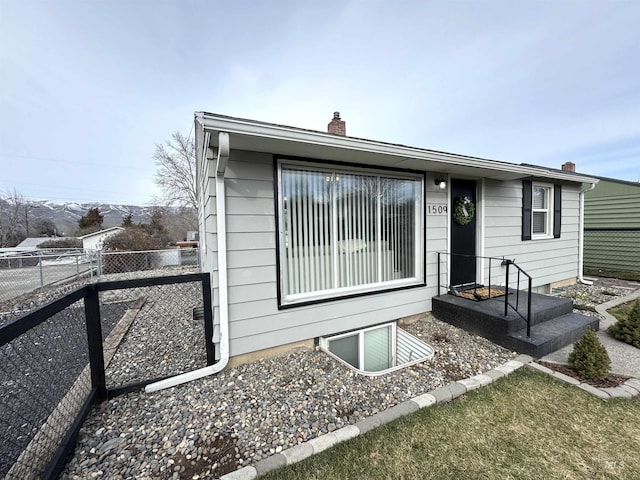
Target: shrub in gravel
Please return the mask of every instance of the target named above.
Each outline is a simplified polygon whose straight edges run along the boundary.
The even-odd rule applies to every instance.
[[[569,365],[575,369],[582,378],[595,381],[604,379],[608,375],[610,367],[610,359],[606,350],[600,342],[595,332],[591,329],[587,329],[580,340],[575,343],[573,351],[569,354]]]
[[[609,327],[608,332],[617,339],[632,345],[640,349],[640,300],[636,300],[630,312],[625,318],[619,319],[616,323]]]

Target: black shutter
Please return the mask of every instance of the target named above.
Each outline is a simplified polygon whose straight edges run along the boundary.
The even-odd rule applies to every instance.
[[[522,180],[522,187],[523,196],[522,201],[522,241],[531,240],[532,236],[532,181],[528,180]]]
[[[560,184],[554,184],[554,206],[553,229],[553,234],[554,238],[560,238],[561,230],[561,222],[562,200],[562,188]]]

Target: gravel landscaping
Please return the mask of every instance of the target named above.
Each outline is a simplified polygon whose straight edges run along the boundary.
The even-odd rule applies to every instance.
[[[103,478],[116,479],[137,478],[214,478],[265,458],[295,445],[348,425],[453,381],[483,373],[513,358],[515,354],[486,340],[439,321],[428,314],[403,328],[434,347],[436,354],[431,360],[379,377],[366,377],[357,374],[322,352],[303,348],[283,356],[226,369],[219,374],[156,393],[134,392],[112,399],[93,410],[81,430],[75,450],[60,478],[67,479]],[[169,292],[154,299],[138,313],[107,371],[110,385],[154,377],[156,373],[177,373],[202,366],[203,346],[197,343],[201,334],[187,314],[174,324],[193,331],[180,338],[157,326],[158,302],[169,303],[177,297]],[[555,290],[553,294],[572,298],[581,314],[596,315],[595,305],[629,293],[640,285],[602,279],[592,286],[578,285]],[[34,308],[81,284],[43,290],[30,299],[19,299],[3,311],[13,313]],[[118,279],[189,272],[193,269],[175,269],[119,275]],[[130,290],[121,300],[137,300],[141,295]],[[147,354],[151,345],[154,355]]]
[[[217,375],[152,394],[132,393],[110,400],[90,416],[81,431],[74,456],[67,466],[61,478],[213,478],[254,462],[302,442],[353,423],[416,396],[456,380],[479,374],[513,358],[516,354],[478,337],[427,316],[405,328],[411,333],[434,346],[436,354],[432,360],[389,374],[372,378],[358,375],[322,352],[310,350],[297,351],[284,356],[230,368]]]
[[[89,362],[84,306],[81,299],[0,348],[0,385],[2,389],[0,400],[0,417],[7,428],[5,434],[0,437],[0,477],[4,476],[25,448],[38,453],[37,458],[21,459],[21,465],[32,465],[37,472],[47,461],[67,427],[56,420],[56,433],[43,434],[43,426],[70,391]],[[127,383],[179,373],[206,365],[202,322],[193,322],[191,309],[202,304],[202,287],[200,281],[184,283],[104,292],[100,293],[100,309],[103,340],[107,337],[126,312],[136,303],[141,303],[127,336],[116,353],[118,359],[106,371],[108,387],[119,387]],[[89,278],[55,286],[51,285],[37,291],[0,303],[0,326],[71,292],[88,282]],[[119,280],[194,272],[194,268],[172,268],[159,270],[123,273],[103,276],[103,280]],[[81,396],[80,405],[87,393],[82,390],[74,393],[73,398]],[[147,345],[149,329],[154,331],[153,344]],[[37,437],[45,442],[35,447],[29,443]],[[172,355],[176,351],[187,352],[182,355]],[[13,472],[11,478],[23,478]]]
[[[593,285],[576,284],[554,290],[553,294],[563,297],[571,298],[574,303],[574,311],[586,315],[599,317],[600,316],[596,311],[596,306],[607,302],[621,296],[625,296],[640,288],[640,282],[635,282],[615,279],[603,278],[594,279]]]

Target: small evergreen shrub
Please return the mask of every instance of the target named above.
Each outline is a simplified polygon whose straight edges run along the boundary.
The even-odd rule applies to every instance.
[[[569,354],[569,364],[579,373],[582,378],[595,381],[602,380],[606,377],[609,372],[610,366],[610,359],[606,350],[600,342],[595,332],[591,329],[587,329],[580,340],[575,343],[573,351]]]
[[[619,319],[616,323],[609,327],[608,332],[617,339],[632,345],[640,349],[640,300],[636,300],[629,314],[623,319]]]

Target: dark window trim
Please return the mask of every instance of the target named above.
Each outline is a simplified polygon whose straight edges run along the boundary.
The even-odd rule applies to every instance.
[[[332,160],[327,160],[296,156],[273,154],[274,167],[277,167],[277,160],[288,160],[304,162],[304,163],[333,165],[343,167],[351,167],[363,170],[369,169],[374,171],[376,170],[385,171],[410,173],[416,175],[422,176],[426,178],[427,171],[402,168],[396,168],[387,166],[365,165],[357,163]],[[276,179],[277,177],[277,170],[276,172]]]
[[[559,184],[554,184],[554,206],[553,229],[553,234],[554,238],[560,238],[561,234],[561,223],[562,201],[562,186]]]
[[[389,167],[368,166],[356,163],[317,159],[277,154],[273,154],[272,158],[273,166],[274,198],[276,247],[276,285],[278,310],[283,310],[362,297],[411,289],[426,287],[427,269],[426,246],[427,241],[426,210],[425,206],[426,198],[426,188],[427,172],[418,170],[393,168]],[[286,304],[282,302],[281,267],[281,258],[280,253],[281,237],[279,211],[279,199],[280,195],[278,177],[278,160],[291,160],[316,164],[324,164],[355,168],[395,172],[419,175],[422,179],[422,217],[423,229],[422,236],[423,242],[422,249],[423,261],[422,282],[415,284],[381,289],[312,300]]]
[[[427,286],[425,282],[419,284],[400,286],[402,287],[394,287],[390,288],[344,295],[327,298],[316,299],[298,302],[291,304],[282,304],[280,298],[278,298],[278,310],[285,310],[300,307],[315,305],[325,303],[334,302],[379,294],[385,294],[405,290],[417,288],[423,288]]]
[[[522,241],[527,241],[532,239],[532,180],[522,180]]]
[[[533,239],[532,232],[532,188],[534,181],[530,179],[522,179],[522,241],[528,241]],[[561,238],[562,207],[562,184],[553,184],[553,197],[554,199],[552,232],[553,238]],[[543,180],[541,183],[545,183]]]

